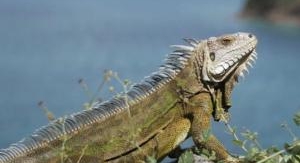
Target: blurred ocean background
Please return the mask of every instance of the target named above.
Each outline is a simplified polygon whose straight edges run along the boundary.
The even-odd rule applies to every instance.
[[[254,67],[246,77],[234,90],[231,124],[243,131],[246,128],[259,133],[259,140],[264,147],[275,145],[281,147],[284,143],[292,140],[291,136],[279,126],[286,121],[296,133],[300,134],[299,128],[294,127],[291,119],[294,113],[300,110],[300,29],[291,25],[276,25],[264,22],[243,20],[237,17],[244,4],[244,0],[230,0],[225,2],[221,0],[201,1],[196,0],[184,1],[164,0],[166,1],[114,0],[91,1],[57,0],[46,1],[36,0],[0,0],[0,148],[4,148],[30,134],[36,129],[48,123],[44,113],[37,105],[40,100],[44,101],[49,109],[58,117],[82,110],[82,104],[88,100],[78,83],[78,78],[84,78],[91,90],[95,90],[100,83],[104,69],[111,69],[119,73],[121,78],[137,82],[152,72],[156,71],[167,53],[172,52],[168,45],[175,44],[184,44],[181,38],[191,38],[204,39],[211,36],[242,31],[254,33],[259,39],[257,50],[259,57]],[[214,132],[232,153],[240,153],[239,149],[232,144],[230,135],[226,134],[224,124],[214,123]],[[106,86],[101,96],[107,98],[111,96]]]

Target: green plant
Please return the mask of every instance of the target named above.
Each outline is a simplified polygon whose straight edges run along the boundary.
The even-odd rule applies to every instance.
[[[273,146],[263,149],[258,140],[258,134],[259,133],[248,130],[239,134],[242,135],[243,139],[239,138],[235,128],[231,127],[228,123],[229,122],[225,122],[225,125],[230,134],[232,135],[233,139],[233,144],[234,144],[239,147],[245,152],[245,156],[239,156],[243,161],[244,162],[248,163],[252,162],[261,163],[300,163],[300,142],[299,137],[297,137],[288,125],[287,123],[284,123],[280,126],[282,127],[292,136],[293,140],[291,143],[285,143],[282,149],[278,149],[278,148]],[[299,112],[295,114],[293,119],[296,125],[300,127],[300,112]]]

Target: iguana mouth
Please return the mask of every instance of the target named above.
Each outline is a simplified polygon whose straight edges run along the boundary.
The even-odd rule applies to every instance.
[[[230,74],[239,76],[243,76],[243,70],[248,71],[247,66],[253,67],[252,66],[251,61],[254,62],[255,62],[257,53],[256,52],[255,50],[256,46],[256,41],[252,41],[254,42],[250,43],[250,47],[248,51],[238,54],[231,58],[226,60],[215,66],[214,67],[210,72],[213,79],[217,81],[223,81],[226,77],[231,76]]]

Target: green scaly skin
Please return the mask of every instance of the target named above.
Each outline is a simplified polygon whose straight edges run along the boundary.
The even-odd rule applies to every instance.
[[[212,117],[216,120],[220,120],[228,115],[227,111],[231,105],[230,98],[233,87],[239,74],[243,69],[238,68],[248,60],[248,58],[242,59],[229,73],[225,73],[226,77],[221,80],[216,82],[209,74],[204,81],[203,78],[204,67],[200,67],[213,50],[218,56],[218,50],[225,50],[229,46],[234,46],[235,42],[239,43],[239,35],[233,34],[218,37],[211,45],[207,40],[199,41],[191,53],[191,57],[187,62],[186,66],[177,74],[175,78],[148,95],[137,103],[128,102],[129,106],[126,110],[110,116],[101,121],[88,125],[83,128],[59,138],[51,142],[47,142],[39,148],[33,150],[25,155],[14,158],[12,162],[39,163],[50,162],[48,163],[67,162],[144,162],[148,156],[161,160],[180,145],[180,144],[191,135],[195,144],[199,148],[204,148],[215,151],[218,159],[227,162],[237,162],[228,153],[221,143],[211,134],[205,139],[204,134],[210,131],[210,122]],[[240,48],[244,51],[249,51],[255,49],[251,43],[251,47],[245,45]],[[232,43],[228,43],[228,39],[231,39]],[[245,39],[244,32],[242,39]]]

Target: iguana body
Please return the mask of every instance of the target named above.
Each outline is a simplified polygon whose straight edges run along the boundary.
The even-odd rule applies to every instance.
[[[0,163],[13,162],[31,163],[40,162],[133,162],[145,160],[147,156],[152,156],[160,160],[177,147],[187,137],[192,136],[195,143],[199,148],[205,147],[216,152],[218,159],[230,161],[231,158],[222,145],[212,134],[206,138],[202,135],[210,131],[210,120],[213,114],[215,120],[220,120],[230,106],[230,98],[233,87],[238,77],[256,54],[254,51],[257,41],[253,35],[245,33],[237,33],[229,35],[224,35],[217,38],[213,37],[206,40],[197,41],[193,40],[187,40],[192,46],[176,46],[177,50],[170,54],[159,70],[143,80],[140,84],[135,85],[125,94],[102,103],[95,104],[92,109],[73,114],[65,118],[61,118],[38,130],[34,134],[7,148],[0,150]]]

